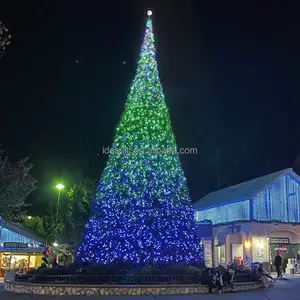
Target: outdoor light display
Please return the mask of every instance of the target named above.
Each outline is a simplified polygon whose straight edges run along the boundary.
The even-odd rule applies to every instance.
[[[151,18],[152,12],[148,11],[148,16],[144,38],[137,67],[137,71],[128,95],[125,110],[117,127],[114,141],[106,167],[103,172],[91,210],[91,215],[86,225],[81,243],[78,248],[77,258],[82,262],[97,264],[105,264],[113,262],[125,262],[144,265],[158,264],[191,263],[202,260],[202,254],[197,236],[193,210],[191,205],[185,178],[181,166],[171,125],[169,113],[164,98],[163,90],[160,82],[159,75],[155,54],[154,37]]]
[[[291,223],[295,222],[300,223],[300,192],[299,179],[292,175],[288,173],[280,178],[272,185],[267,188],[256,196],[253,201],[253,218],[259,221],[267,221],[272,220],[282,222],[287,222]]]
[[[290,172],[275,180],[275,182],[264,189],[252,198],[251,199],[227,204],[226,202],[214,207],[206,209],[196,212],[195,216],[197,221],[211,220],[213,224],[223,224],[235,221],[244,221],[249,220],[269,222],[298,223],[300,222],[300,190],[299,179],[291,172]]]
[[[41,243],[36,241],[21,235],[6,228],[0,226],[1,234],[0,239],[0,243],[2,244],[6,242],[22,243],[27,244],[32,244],[36,245]]]
[[[229,223],[235,221],[245,221],[250,219],[250,200],[238,202],[228,204],[224,203],[215,207],[208,209],[204,209],[201,211],[196,212],[196,220],[199,221],[210,220],[214,224],[222,224]]]

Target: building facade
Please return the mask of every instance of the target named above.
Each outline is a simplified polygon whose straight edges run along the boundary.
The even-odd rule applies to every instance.
[[[274,256],[277,251],[282,255],[286,264],[288,258],[295,258],[300,259],[300,177],[290,169],[280,171],[210,193],[194,204],[196,221],[210,221],[212,224],[212,242],[211,242],[213,262],[214,265],[230,263],[234,258],[240,258],[246,264],[258,261],[268,265],[272,263]]]
[[[4,223],[0,216],[0,276],[2,276],[6,270],[13,269],[17,269],[22,268],[23,270],[27,270],[32,268],[36,268],[40,266],[42,261],[42,254],[45,248],[44,243],[41,238],[38,237],[34,234],[28,230],[17,224],[6,222]]]

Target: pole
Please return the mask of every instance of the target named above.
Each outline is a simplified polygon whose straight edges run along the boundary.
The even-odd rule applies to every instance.
[[[60,197],[61,190],[59,188],[58,193],[57,204],[56,219],[56,228],[58,224],[58,215],[59,211]]]

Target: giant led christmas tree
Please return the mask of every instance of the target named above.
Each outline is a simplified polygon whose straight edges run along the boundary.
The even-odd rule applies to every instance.
[[[90,217],[86,226],[81,243],[78,248],[77,258],[82,262],[86,262],[94,264],[105,264],[113,262],[126,262],[140,265],[192,263],[202,260],[202,254],[196,234],[193,210],[191,206],[185,178],[180,163],[169,115],[160,81],[155,54],[154,37],[152,27],[151,12],[148,12],[145,34],[138,63],[137,71],[128,96],[125,110],[117,127],[114,141],[107,165],[103,172],[92,208]]]

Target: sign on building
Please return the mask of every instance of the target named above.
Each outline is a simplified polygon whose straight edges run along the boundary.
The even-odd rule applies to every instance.
[[[4,242],[4,248],[28,248],[28,244],[26,243],[10,242]]]
[[[270,243],[275,244],[290,244],[290,239],[288,238],[275,237],[271,237],[270,239]]]

